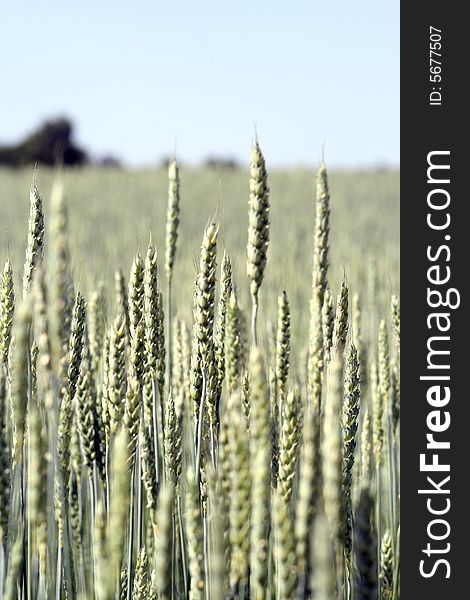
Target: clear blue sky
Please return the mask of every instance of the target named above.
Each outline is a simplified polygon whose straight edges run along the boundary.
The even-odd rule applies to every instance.
[[[132,0],[29,1],[3,2],[0,15],[0,142],[13,141],[34,128],[43,118],[65,113],[75,121],[77,139],[96,156],[111,152],[132,166],[153,164],[165,155],[172,154],[176,139],[177,152],[183,161],[195,163],[210,155],[226,155],[247,161],[255,123],[265,154],[271,165],[317,164],[324,141],[326,162],[331,166],[399,165],[399,1],[339,0],[263,0],[172,0]]]

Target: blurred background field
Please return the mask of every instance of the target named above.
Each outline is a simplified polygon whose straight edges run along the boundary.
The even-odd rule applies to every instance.
[[[163,272],[164,240],[168,183],[166,169],[130,170],[86,167],[82,169],[65,169],[61,175],[70,218],[70,245],[76,281],[87,294],[102,280],[111,294],[114,271],[120,266],[127,275],[135,251],[144,254],[150,233],[157,247]],[[337,292],[344,272],[348,280],[351,292],[359,291],[365,306],[375,306],[365,324],[374,325],[379,315],[388,313],[390,294],[399,289],[399,172],[394,170],[370,171],[333,171],[329,173],[331,200],[331,263],[330,280],[333,293]],[[248,308],[248,282],[245,274],[248,215],[248,169],[183,168],[181,172],[181,227],[175,271],[174,295],[178,313],[189,319],[191,312],[191,298],[203,229],[211,216],[220,222],[219,264],[224,247],[230,255],[242,305]],[[277,296],[285,288],[295,309],[292,315],[294,339],[305,341],[311,284],[315,186],[315,171],[305,169],[269,170],[269,183],[271,191],[271,236],[265,280],[261,294],[261,318],[275,322]],[[11,257],[18,282],[24,259],[32,168],[18,170],[0,169],[0,258]],[[57,172],[42,166],[38,174],[39,187],[44,199],[46,215],[46,254],[50,192]]]

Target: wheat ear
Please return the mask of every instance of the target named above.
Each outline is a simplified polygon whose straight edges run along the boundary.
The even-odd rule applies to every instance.
[[[246,591],[249,574],[250,537],[250,515],[251,511],[250,498],[251,485],[249,463],[250,459],[249,450],[249,439],[245,421],[240,412],[240,399],[238,395],[232,395],[229,401],[229,426],[228,431],[230,462],[230,494],[229,499],[230,545],[231,549],[230,562],[230,589],[233,594],[242,596]]]
[[[284,500],[277,490],[274,495],[273,508],[274,552],[273,552],[277,575],[277,593],[276,598],[279,600],[295,600],[297,597],[298,575],[296,567],[296,549],[292,518],[291,514]]]
[[[8,258],[5,263],[1,278],[0,301],[0,368],[9,369],[8,360],[12,334],[13,320],[15,305],[13,274],[12,266]]]
[[[100,284],[97,289],[92,292],[89,302],[88,321],[88,326],[92,369],[95,374],[97,373],[103,352],[103,344],[106,325],[106,299],[103,282]]]
[[[327,362],[330,360],[330,355],[333,344],[334,320],[335,314],[332,295],[328,286],[327,286],[324,293],[322,312],[322,325],[323,333],[324,355],[324,361]]]
[[[359,385],[359,366],[356,347],[351,341],[348,349],[346,361],[344,389],[344,400],[342,406],[341,426],[342,430],[343,451],[342,468],[343,473],[342,484],[342,488],[344,507],[344,544],[346,557],[349,559],[352,547],[352,512],[351,501],[352,479],[352,472],[355,459],[356,439],[360,406],[360,402],[361,394]]]
[[[0,545],[7,538],[9,518],[11,473],[10,472],[10,452],[6,425],[7,407],[6,374],[2,365],[0,365]]]
[[[250,177],[249,220],[247,254],[247,274],[250,281],[250,291],[252,299],[252,326],[253,344],[257,346],[257,328],[258,296],[263,279],[267,258],[267,253],[269,241],[269,214],[270,210],[269,193],[265,160],[257,141],[251,152]]]
[[[225,375],[225,348],[227,309],[233,287],[232,280],[232,267],[228,254],[224,251],[221,267],[221,271],[220,290],[215,323],[214,338],[214,351],[216,363],[217,375],[217,388],[216,392],[218,398],[220,396]]]
[[[35,170],[30,191],[30,210],[26,250],[26,256],[23,275],[23,298],[28,293],[33,281],[33,274],[34,270],[42,261],[44,250],[44,223],[43,202],[38,190]]]

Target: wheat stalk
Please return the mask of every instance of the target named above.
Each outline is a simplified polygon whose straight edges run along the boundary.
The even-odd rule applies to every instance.
[[[115,273],[114,280],[115,295],[116,311],[123,314],[125,318],[127,331],[127,332],[130,337],[129,316],[129,311],[128,294],[126,280],[124,274],[119,268]]]
[[[83,335],[83,350],[79,376],[78,379],[75,397],[76,420],[80,443],[81,453],[84,464],[88,469],[90,478],[93,476],[93,469],[95,462],[102,466],[104,463],[104,458],[101,454],[96,409],[96,391],[93,373],[91,352],[88,337],[88,333],[85,327]]]
[[[30,191],[30,212],[28,226],[28,231],[26,249],[26,256],[23,275],[23,298],[28,293],[33,281],[33,271],[42,261],[44,250],[44,222],[43,203],[37,186],[36,175],[36,170],[33,175],[33,179]]]
[[[126,395],[126,364],[127,344],[126,321],[125,315],[121,310],[113,321],[106,351],[106,343],[104,354],[104,368],[107,369],[107,377],[106,377],[108,401],[106,403],[109,416],[110,429],[113,434],[119,426],[124,410],[124,403]]]
[[[373,504],[372,499],[368,490],[363,488],[360,492],[354,519],[354,591],[355,597],[359,600],[377,600],[377,576],[376,553],[376,540],[374,530],[372,523],[372,510]]]
[[[148,559],[145,547],[142,547],[139,553],[137,562],[132,595],[132,600],[147,600],[149,589],[148,566]]]
[[[330,360],[330,354],[333,344],[333,338],[335,314],[332,295],[328,286],[327,286],[324,293],[322,311],[321,319],[322,323],[323,333],[324,355],[324,361],[327,362]]]
[[[252,299],[252,326],[253,344],[257,346],[257,327],[258,295],[263,279],[267,258],[267,253],[269,241],[269,214],[270,210],[269,193],[265,160],[257,141],[251,151],[250,176],[249,220],[247,253],[247,274],[250,281],[250,291]]]
[[[168,172],[168,178],[169,182],[168,193],[167,219],[166,224],[166,241],[165,268],[168,280],[171,281],[172,277],[177,247],[178,230],[180,219],[180,189],[179,168],[175,159],[169,163]]]
[[[156,587],[159,600],[171,600],[173,583],[172,578],[171,555],[172,557],[172,523],[175,495],[175,491],[173,486],[170,484],[164,487],[160,493],[158,512],[155,563],[157,567],[156,572]]]
[[[227,386],[230,393],[234,393],[237,389],[240,383],[242,359],[241,339],[239,317],[239,312],[236,293],[234,289],[231,293],[227,308],[226,321],[225,350],[225,359]]]
[[[329,539],[330,533],[328,527],[327,521],[323,513],[319,513],[315,518],[311,535],[312,537],[312,564],[311,587],[315,600],[330,600],[337,597],[337,593],[334,566],[334,554],[333,547]]]
[[[30,299],[26,298],[19,306],[16,320],[14,337],[15,341],[14,347],[13,370],[11,388],[13,418],[14,422],[13,453],[15,463],[18,464],[22,460],[26,413],[29,393],[29,366],[30,334],[32,322],[32,307]]]
[[[7,401],[6,376],[4,368],[0,365],[0,545],[6,540],[8,532],[8,524],[9,518],[11,474],[10,471],[10,454],[6,423],[7,409]]]
[[[214,323],[216,266],[216,259],[218,228],[216,224],[212,223],[206,227],[202,242],[199,269],[196,282],[194,300],[193,351],[191,363],[191,387],[190,392],[194,407],[194,413],[200,421],[204,416],[199,412],[202,405],[208,417],[210,431],[212,458],[215,454],[216,412],[216,400],[214,394],[216,371],[215,372],[213,333]]]
[[[183,438],[183,422],[182,401],[175,403],[175,395],[171,388],[166,404],[165,423],[164,449],[165,469],[167,482],[172,486],[177,488],[179,483],[182,464]]]
[[[97,372],[103,352],[103,344],[106,326],[106,299],[103,282],[92,293],[88,304],[89,308],[88,313],[88,327],[93,372]]]
[[[253,348],[250,355],[251,424],[250,431],[250,455],[251,489],[252,521],[250,547],[250,578],[251,596],[254,600],[265,600],[268,574],[270,497],[271,469],[270,408],[262,357],[258,349]]]
[[[389,531],[385,531],[382,537],[380,552],[380,570],[381,590],[382,598],[385,600],[391,600],[393,591],[394,574],[393,573],[393,561],[394,563],[391,537]]]
[[[306,410],[303,432],[303,443],[300,462],[298,497],[296,504],[295,522],[294,526],[297,549],[297,556],[299,576],[299,594],[305,594],[310,577],[311,541],[311,527],[314,519],[320,493],[320,425],[317,414],[309,405]]]
[[[297,596],[298,576],[296,566],[296,549],[293,528],[292,518],[284,500],[277,491],[275,492],[273,504],[274,551],[274,558],[277,576],[276,597],[280,600],[295,600]]]
[[[345,348],[349,325],[348,319],[349,299],[349,291],[346,283],[343,279],[340,292],[338,295],[336,309],[333,339],[333,347],[337,348],[341,351]]]
[[[342,472],[343,470],[342,488],[344,507],[344,542],[346,557],[349,559],[352,547],[352,508],[351,504],[352,474],[355,458],[356,440],[361,396],[359,380],[359,365],[356,347],[351,341],[349,346],[346,361],[344,389],[344,399],[342,407],[341,425],[342,429],[343,457]]]
[[[122,427],[116,435],[113,444],[111,456],[111,472],[112,476],[108,526],[106,532],[106,546],[109,557],[110,565],[110,572],[116,579],[120,573],[122,556],[124,545],[124,539],[129,509],[130,474],[128,466],[129,457],[128,442],[126,430]]]
[[[229,430],[230,474],[230,496],[229,503],[231,560],[230,565],[230,586],[232,593],[242,595],[245,591],[248,583],[250,547],[250,520],[251,506],[250,495],[251,487],[249,461],[249,440],[245,422],[239,410],[241,399],[237,396],[232,396],[230,400],[229,419],[230,419]]]
[[[204,600],[205,594],[204,542],[203,535],[202,521],[199,502],[199,495],[197,485],[196,477],[192,468],[190,467],[187,472],[186,479],[186,529],[188,548],[190,581],[189,600]]]
[[[352,301],[352,338],[357,350],[357,355],[359,366],[359,377],[362,394],[365,395],[367,387],[367,347],[363,338],[362,315],[362,310],[360,297],[358,293],[354,293]]]
[[[8,359],[12,333],[14,309],[15,309],[15,301],[13,275],[12,267],[9,259],[7,259],[2,273],[0,295],[0,368],[8,369]]]
[[[343,392],[343,376],[344,360],[341,352],[337,349],[331,361],[329,376],[323,428],[323,437],[321,449],[322,459],[323,496],[326,516],[331,537],[334,544],[336,559],[336,569],[338,581],[338,590],[342,587],[343,565],[344,517],[342,462],[343,458],[341,428],[341,408]]]
[[[56,361],[62,363],[65,371],[65,364],[70,336],[71,314],[69,298],[69,281],[70,275],[68,237],[68,217],[61,184],[56,181],[51,194],[51,240],[52,260],[50,293],[52,302],[51,323],[51,340],[53,355]]]
[[[287,396],[282,408],[282,423],[280,441],[279,482],[280,494],[286,504],[289,504],[292,495],[294,480],[296,473],[297,461],[299,452],[298,449],[300,439],[299,416],[301,403],[297,393],[290,391]]]
[[[215,324],[214,339],[214,351],[216,363],[217,375],[217,384],[216,395],[219,399],[222,389],[222,387],[225,376],[225,348],[226,332],[227,310],[228,304],[231,296],[233,284],[232,281],[232,268],[229,256],[224,251],[221,267],[220,291]]]

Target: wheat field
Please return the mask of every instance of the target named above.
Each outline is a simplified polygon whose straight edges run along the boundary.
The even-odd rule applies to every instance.
[[[399,517],[400,341],[398,172],[328,172],[322,163],[317,170],[271,171],[256,142],[246,171],[179,168],[175,160],[165,169],[130,172],[124,170],[0,171],[0,253],[4,254],[0,293],[0,599],[235,600],[360,599],[397,600],[400,596]]]

